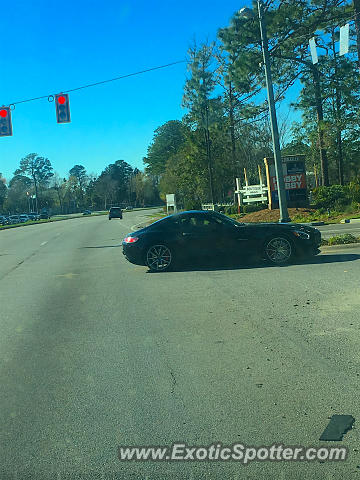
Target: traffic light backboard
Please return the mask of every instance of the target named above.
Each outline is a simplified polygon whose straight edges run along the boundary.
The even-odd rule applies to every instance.
[[[12,128],[11,115],[11,111],[10,107],[0,107],[0,136],[12,136]]]
[[[57,123],[68,123],[71,121],[70,117],[70,113],[69,98],[68,94],[57,94],[59,95],[55,95],[56,113],[57,119]]]

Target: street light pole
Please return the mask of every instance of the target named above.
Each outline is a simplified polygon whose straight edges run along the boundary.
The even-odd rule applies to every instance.
[[[257,0],[258,12],[264,63],[267,92],[271,127],[273,146],[275,168],[277,183],[279,203],[280,213],[280,222],[284,223],[292,221],[291,220],[288,213],[286,195],[281,156],[279,136],[276,113],[272,79],[271,72],[270,58],[268,46],[268,42],[264,12],[264,6],[261,0]],[[239,16],[247,18],[254,18],[254,11],[244,6],[239,12]]]
[[[266,25],[264,15],[264,8],[261,0],[257,0],[258,12],[261,36],[263,56],[264,62],[266,82],[272,136],[274,156],[275,168],[277,183],[280,214],[280,222],[286,223],[291,221],[288,213],[285,187],[282,163],[278,128],[272,79],[271,72],[270,59],[268,47],[268,41],[266,29]]]

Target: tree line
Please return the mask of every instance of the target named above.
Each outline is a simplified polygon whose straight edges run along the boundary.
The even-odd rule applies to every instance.
[[[156,130],[144,161],[147,173],[158,176],[160,194],[175,193],[185,207],[196,208],[206,201],[218,202],[232,201],[236,176],[244,181],[244,167],[250,181],[258,183],[257,172],[265,156],[273,156],[259,24],[254,3],[255,17],[245,18],[236,12],[227,27],[219,29],[216,41],[192,45],[188,52],[188,77],[185,83],[182,102],[187,111],[182,120],[170,120]],[[278,107],[282,152],[287,155],[305,154],[307,171],[314,175],[319,186],[342,185],[355,181],[360,176],[359,139],[360,128],[359,103],[360,2],[337,0],[268,0],[265,13],[276,101]],[[350,49],[348,55],[338,56],[339,27],[350,22]],[[319,61],[313,65],[309,50],[309,40],[312,36],[316,38]],[[288,111],[284,107],[285,99],[292,104]]]
[[[32,211],[50,210],[55,213],[73,213],[89,208],[93,210],[105,210],[114,205],[120,205],[143,206],[147,204],[159,204],[160,200],[157,185],[157,177],[134,168],[123,160],[118,160],[106,167],[98,176],[87,172],[85,166],[77,164],[73,166],[66,177],[62,177],[54,171],[50,160],[35,153],[31,153],[21,159],[19,166],[8,183],[0,173],[0,212],[9,213],[18,213]]]

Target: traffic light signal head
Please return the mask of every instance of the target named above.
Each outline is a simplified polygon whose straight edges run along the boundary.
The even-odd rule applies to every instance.
[[[56,113],[57,119],[57,123],[68,123],[71,121],[70,117],[70,113],[69,98],[68,94],[60,94],[55,96]]]
[[[10,107],[0,107],[0,136],[12,136],[12,128],[11,115],[11,111]]]

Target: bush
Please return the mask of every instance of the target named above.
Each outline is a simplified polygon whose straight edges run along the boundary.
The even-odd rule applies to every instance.
[[[322,186],[315,188],[312,193],[313,193],[313,202],[316,208],[322,209],[338,209],[342,210],[346,205],[350,205],[352,200],[351,192],[349,186],[333,185],[329,187]]]
[[[256,212],[262,210],[267,209],[267,205],[263,204],[253,205],[255,204],[252,204],[248,205],[243,205],[241,209],[242,213],[246,213],[244,214]]]
[[[186,210],[201,210],[202,208],[201,202],[198,200],[193,199],[189,199],[184,202],[185,211]]]
[[[225,208],[225,212],[223,212],[227,215],[233,215],[238,213],[238,207],[237,205],[234,205],[230,206],[226,206]]]
[[[350,183],[348,188],[349,188],[350,195],[352,199],[353,203],[358,204],[360,203],[360,178],[355,181]]]
[[[359,241],[356,237],[351,234],[342,234],[344,235],[340,235],[332,237],[328,240],[328,245],[334,245],[347,244],[356,243]]]

